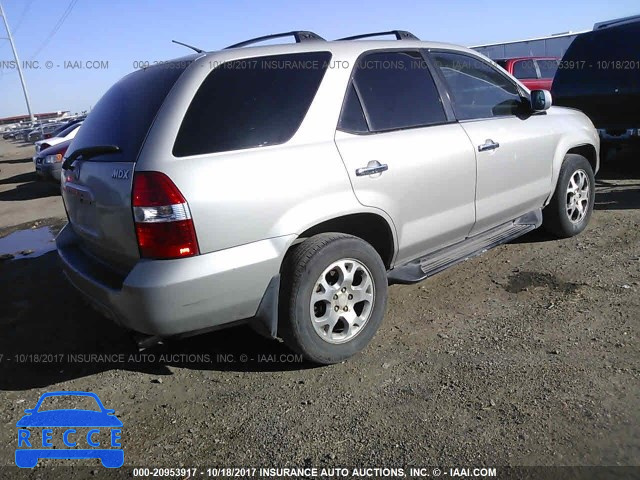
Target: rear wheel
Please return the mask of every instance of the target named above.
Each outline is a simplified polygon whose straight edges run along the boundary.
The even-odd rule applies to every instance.
[[[593,171],[587,159],[580,155],[567,154],[561,168],[555,192],[550,202],[543,211],[543,227],[548,231],[558,237],[565,238],[575,236],[585,229],[591,217],[595,199],[595,181]]]
[[[342,361],[359,352],[371,341],[382,321],[386,305],[387,291],[386,269],[379,255],[371,245],[357,237],[336,233],[327,233],[311,237],[289,252],[283,265],[280,307],[280,334],[289,347],[301,353],[310,361],[322,364],[329,364]]]

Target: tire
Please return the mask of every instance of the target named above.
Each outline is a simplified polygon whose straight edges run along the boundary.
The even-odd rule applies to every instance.
[[[582,232],[590,221],[595,199],[595,178],[591,166],[585,157],[575,154],[567,154],[562,165],[554,194],[550,202],[543,210],[543,228],[558,238],[569,238]]]
[[[311,237],[288,252],[283,263],[279,306],[280,310],[279,334],[289,348],[300,353],[309,361],[320,364],[331,364],[341,362],[361,351],[372,339],[382,322],[386,308],[388,283],[386,269],[380,256],[372,246],[358,237],[337,233],[325,233]]]

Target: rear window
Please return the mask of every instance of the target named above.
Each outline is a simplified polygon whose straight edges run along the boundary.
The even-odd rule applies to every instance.
[[[80,126],[79,122],[78,124],[74,124],[64,129],[58,133],[57,134],[56,136],[61,137],[65,137],[70,133]]]
[[[538,68],[539,66],[540,74],[541,78],[546,79],[553,79],[558,68],[558,60],[552,59],[548,59],[546,60],[537,60]]]
[[[154,120],[159,109],[167,95],[179,77],[190,63],[177,61],[148,68],[127,75],[109,89],[90,112],[74,140],[73,145],[74,149],[96,146],[114,145],[120,147],[121,153],[91,157],[90,161],[126,161],[135,162],[148,131]]]
[[[52,133],[52,136],[58,136],[58,134],[67,129],[70,125],[69,124],[65,124],[63,125],[58,125]]]
[[[251,148],[285,143],[293,136],[300,126],[315,96],[331,58],[330,52],[308,52],[292,54],[251,58],[225,63],[213,70],[204,81],[194,97],[185,115],[173,148],[173,154],[178,157]]]
[[[537,79],[537,71],[533,59],[528,59],[526,60],[520,60],[514,63],[513,74],[516,78],[521,79]]]
[[[635,23],[602,29],[580,35],[574,40],[560,62],[554,81],[553,88],[556,94],[567,95],[577,95],[604,92],[608,93],[614,88],[631,88],[636,92],[640,87],[640,44],[638,40],[640,36],[640,21]]]

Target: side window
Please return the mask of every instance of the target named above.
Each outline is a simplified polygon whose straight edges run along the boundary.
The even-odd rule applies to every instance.
[[[338,126],[338,129],[349,132],[358,133],[364,133],[369,131],[362,107],[354,86],[350,85],[345,98]]]
[[[513,74],[516,78],[521,79],[537,79],[537,72],[536,67],[533,60],[529,60],[521,60],[514,63]]]
[[[295,134],[304,119],[323,78],[331,57],[330,52],[310,52],[251,58],[224,63],[213,70],[203,82],[190,104],[180,127],[172,153],[178,157],[251,148],[285,143]]]
[[[474,57],[468,55],[448,52],[432,52],[431,54],[442,73],[449,87],[453,100],[454,112],[459,120],[489,118],[503,116],[514,115],[520,106],[521,99],[516,85],[498,70],[492,66]]]
[[[443,123],[447,121],[443,105],[433,79],[423,58],[418,52],[378,52],[365,55],[359,59],[353,79],[359,93],[372,131],[382,131]]]
[[[559,61],[554,59],[549,59],[545,60],[536,60],[540,71],[541,78],[548,79],[553,79],[558,68]]]

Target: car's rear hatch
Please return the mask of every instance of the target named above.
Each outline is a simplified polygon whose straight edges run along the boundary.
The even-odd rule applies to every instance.
[[[118,271],[128,271],[140,258],[132,210],[131,195],[135,163],[150,128],[165,98],[189,62],[179,62],[172,69],[163,64],[131,73],[112,86],[91,111],[67,152],[63,166],[62,185],[63,199],[70,224],[79,239],[78,245],[82,250]]]
[[[640,126],[640,48],[640,21],[615,27],[610,27],[582,34],[575,39],[561,61],[552,86],[553,104],[576,108],[583,111],[592,121],[597,128],[625,129]]]

